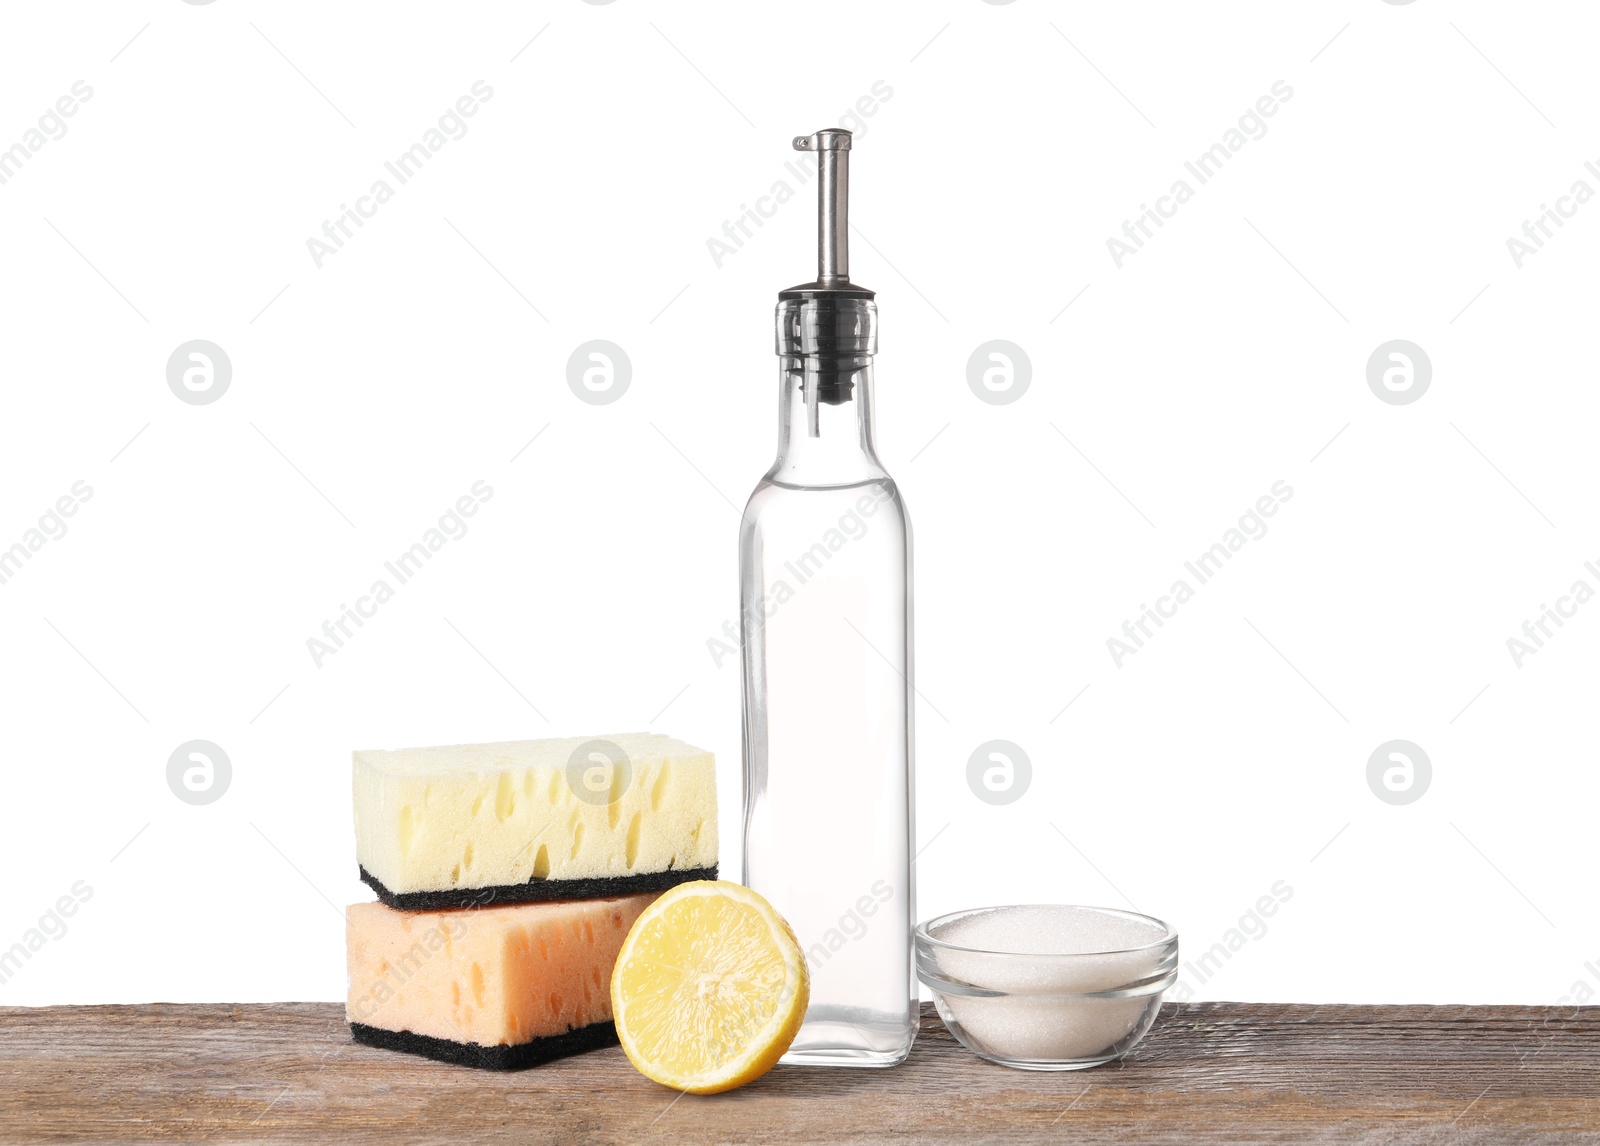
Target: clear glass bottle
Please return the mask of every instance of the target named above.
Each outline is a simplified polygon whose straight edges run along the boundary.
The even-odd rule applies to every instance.
[[[846,237],[849,132],[828,130],[794,140],[797,149],[819,151],[819,273],[817,281],[781,292],[777,309],[777,348],[780,359],[779,447],[776,460],[746,504],[740,538],[745,780],[744,883],[765,896],[795,929],[811,972],[811,997],[805,1022],[783,1063],[890,1067],[908,1056],[918,1021],[910,939],[916,911],[911,870],[913,731],[910,525],[897,489],[873,451],[872,360],[877,348],[874,293],[849,283]]]

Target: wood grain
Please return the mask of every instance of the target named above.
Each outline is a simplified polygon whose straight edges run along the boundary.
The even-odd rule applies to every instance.
[[[352,1044],[338,1004],[170,1005],[0,1009],[0,1142],[96,1141],[483,1142],[508,1139],[538,1143],[874,1142],[1475,1143],[1600,1141],[1600,1008],[1301,1006],[1221,1003],[1166,1005],[1155,1029],[1124,1063],[1083,1072],[1033,1073],[992,1066],[958,1047],[929,1009],[909,1062],[891,1071],[781,1067],[747,1088],[718,1096],[681,1096],[643,1079],[615,1047],[515,1074],[485,1073]]]

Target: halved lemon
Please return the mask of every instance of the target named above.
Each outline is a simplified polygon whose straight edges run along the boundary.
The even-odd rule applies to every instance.
[[[806,1012],[810,986],[803,954],[787,922],[757,892],[727,881],[696,881],[677,885],[655,900],[635,921],[618,954],[611,981],[613,1016],[621,1045],[635,1067],[652,1081],[695,1094],[715,1093],[743,1085],[766,1073],[793,1042]]]

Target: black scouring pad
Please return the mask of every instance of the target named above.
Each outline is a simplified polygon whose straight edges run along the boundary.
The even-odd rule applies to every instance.
[[[418,1055],[440,1061],[490,1070],[509,1071],[525,1069],[556,1059],[616,1044],[618,1040],[613,1023],[608,1020],[572,1030],[563,1034],[536,1038],[524,1044],[487,1046],[418,1034],[407,1030],[396,1031],[356,1022],[349,1023],[353,1038],[356,1043]]]
[[[575,879],[534,879],[525,883],[477,888],[436,890],[394,893],[364,868],[360,867],[360,879],[373,889],[384,904],[397,910],[419,911],[614,897],[667,889],[681,883],[698,880],[717,880],[718,868],[714,865],[706,868],[668,870],[615,877]]]

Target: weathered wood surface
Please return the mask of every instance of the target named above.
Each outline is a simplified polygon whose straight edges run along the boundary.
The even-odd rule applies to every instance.
[[[718,1096],[678,1096],[636,1074],[616,1047],[515,1074],[486,1073],[352,1044],[337,1004],[169,1005],[0,1009],[0,1142],[98,1141],[471,1142],[506,1140],[559,1143],[858,1142],[1222,1142],[1473,1143],[1600,1141],[1600,1008],[1299,1006],[1219,1003],[1165,1006],[1156,1028],[1125,1063],[1084,1072],[1032,1073],[989,1065],[959,1048],[928,1009],[911,1059],[896,1070],[779,1068],[748,1088]]]

